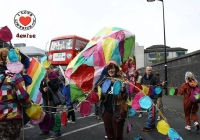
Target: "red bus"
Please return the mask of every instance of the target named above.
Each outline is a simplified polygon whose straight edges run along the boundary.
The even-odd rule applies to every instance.
[[[51,41],[48,53],[48,58],[52,65],[56,66],[57,65],[65,66],[69,64],[72,59],[81,51],[83,50],[89,41],[90,40],[74,35],[68,35],[66,36],[62,36],[54,38]]]

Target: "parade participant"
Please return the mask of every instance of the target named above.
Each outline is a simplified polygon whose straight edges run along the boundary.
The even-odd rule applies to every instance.
[[[153,86],[159,85],[160,81],[159,80],[152,72],[152,68],[151,66],[147,66],[146,68],[146,72],[142,78],[141,80],[141,84]],[[147,110],[148,112],[148,118],[147,122],[146,127],[145,126],[142,130],[145,132],[148,132],[155,128],[155,123],[156,109],[154,105],[153,105]],[[157,97],[154,95],[150,96],[151,99],[154,104],[156,104],[157,100]]]
[[[162,96],[162,90],[160,94],[158,94],[157,103],[157,105],[159,110],[163,110]],[[164,81],[163,83],[161,79],[160,81],[160,75],[157,71],[155,74],[159,80],[160,82],[160,86],[163,87],[164,87]],[[157,120],[160,120],[160,112],[158,112],[158,115]]]
[[[133,96],[139,92],[140,91],[136,88],[141,88],[137,86],[139,83],[138,79],[139,81],[139,72],[136,70],[134,70],[129,72],[130,78],[129,78],[131,82],[132,83],[136,86],[131,94],[133,94],[130,96],[135,97]],[[140,112],[138,117],[142,117],[142,112]]]
[[[42,94],[43,102],[43,106],[47,106],[56,107],[56,106],[53,100],[52,94],[56,94],[57,90],[58,92],[59,86],[60,81],[59,81],[57,73],[53,71],[52,66],[51,67],[50,63],[46,63],[42,65],[45,67],[46,71],[46,75],[45,75],[43,80],[41,82],[40,87],[39,89]],[[54,113],[56,112],[56,108],[52,108],[44,107],[44,110],[47,112]],[[42,135],[47,134],[50,132],[45,132],[41,131],[39,134]],[[57,133],[59,134],[52,135],[52,137],[59,136],[60,136],[60,132]],[[48,61],[47,59],[46,61]]]
[[[195,75],[191,72],[186,72],[185,77],[185,81],[181,86],[179,90],[179,94],[184,95],[183,105],[184,109],[185,117],[186,124],[185,129],[190,130],[191,130],[191,123],[190,118],[193,120],[194,124],[196,127],[196,131],[199,131],[200,127],[199,129],[199,123],[197,114],[199,107],[198,103],[195,103],[191,102],[189,98],[192,90],[193,89],[198,86],[198,83],[194,76]],[[191,114],[191,117],[190,116]]]
[[[31,104],[29,95],[26,90],[23,77],[21,76],[20,72],[22,71],[23,65],[19,60],[19,58],[17,55],[16,51],[12,48],[9,52],[5,48],[1,49],[0,48],[1,61],[4,63],[1,63],[0,68],[0,92],[1,96],[0,101],[0,113],[1,111],[0,120],[0,139],[5,140],[12,140],[17,139],[20,135],[20,133],[22,125],[22,118],[23,120],[22,113],[22,106],[25,107],[30,104]],[[8,63],[5,62],[7,56],[6,54],[8,53]],[[6,63],[6,68],[5,66]]]
[[[123,83],[121,89],[120,94],[116,95],[113,94],[113,86],[114,80],[111,80],[111,84],[106,93],[101,95],[101,100],[103,100],[103,105],[102,110],[103,115],[102,115],[107,139],[109,140],[113,139],[114,140],[123,140],[123,133],[126,115],[127,115],[127,111],[126,102],[127,98],[126,89],[125,87],[126,83]],[[119,69],[115,61],[109,61],[106,68],[107,70],[108,76],[114,78],[120,78],[120,75],[118,75]]]

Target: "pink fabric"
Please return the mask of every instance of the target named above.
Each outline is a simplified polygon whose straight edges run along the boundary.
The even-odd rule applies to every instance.
[[[66,77],[70,78],[70,77],[72,73],[72,68],[70,68],[66,70],[65,73]]]
[[[80,113],[82,116],[86,116],[91,112],[92,106],[90,102],[86,100],[82,102],[80,106]]]
[[[132,101],[132,108],[136,110],[138,110],[142,107],[140,107],[139,101],[144,95],[141,93],[137,93],[134,97]]]
[[[21,72],[23,68],[23,64],[22,63],[18,61],[19,62],[8,62],[6,65],[8,70],[13,73],[17,73]]]

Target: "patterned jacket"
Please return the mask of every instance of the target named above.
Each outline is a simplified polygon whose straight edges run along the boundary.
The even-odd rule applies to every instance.
[[[30,99],[29,95],[26,90],[25,83],[24,85],[24,80],[20,74],[10,74],[6,75],[4,74],[0,74],[0,86],[1,84],[0,93],[0,121],[6,120],[21,119],[22,119],[21,106],[26,106],[24,105],[30,104]]]

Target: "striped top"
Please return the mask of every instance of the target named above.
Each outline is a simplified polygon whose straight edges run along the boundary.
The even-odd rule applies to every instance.
[[[27,93],[23,77],[19,74],[10,74],[4,75],[6,74],[0,74],[0,83],[2,83],[2,85],[0,89],[0,121],[4,120],[21,119],[22,119],[21,107],[20,105],[24,106],[28,104],[30,104],[30,98],[28,93]],[[3,80],[3,84],[2,82]]]

